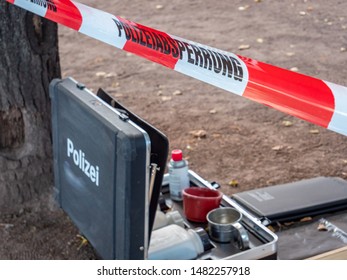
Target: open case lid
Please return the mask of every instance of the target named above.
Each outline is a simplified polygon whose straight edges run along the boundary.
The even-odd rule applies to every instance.
[[[166,166],[168,156],[169,142],[167,136],[160,131],[156,128],[139,117],[130,111],[116,100],[112,96],[102,89],[98,89],[97,96],[99,97],[108,104],[121,112],[126,114],[129,118],[133,122],[145,130],[149,136],[151,144],[151,148],[150,161],[152,168],[156,168],[154,183],[150,188],[150,200],[149,223],[149,230],[150,228],[149,237],[153,226],[162,184]]]
[[[53,80],[50,86],[50,94],[52,101],[52,119],[55,185],[58,200],[61,206],[103,259],[142,259],[146,258],[151,229],[149,225],[149,195],[151,140],[147,132],[141,127],[130,119],[128,115],[115,109],[71,78],[61,80]]]

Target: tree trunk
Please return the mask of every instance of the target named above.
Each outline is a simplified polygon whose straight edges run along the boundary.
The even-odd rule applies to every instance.
[[[17,205],[30,200],[51,189],[52,183],[52,150],[50,104],[48,88],[51,80],[56,77],[60,77],[60,69],[58,49],[57,25],[31,13],[27,12],[4,1],[0,1],[0,132],[0,210],[10,209]]]

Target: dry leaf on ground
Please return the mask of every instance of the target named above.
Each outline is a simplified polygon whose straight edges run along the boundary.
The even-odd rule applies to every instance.
[[[216,114],[217,112],[217,110],[213,109],[208,112],[211,114]]]
[[[232,187],[238,187],[238,183],[239,184],[237,180],[233,179],[234,180],[229,181],[228,185]]]
[[[290,121],[285,120],[285,121],[282,122],[282,124],[286,127],[290,127],[294,124]]]
[[[183,94],[182,91],[179,90],[175,90],[172,94],[175,96],[182,95]]]
[[[319,134],[319,130],[317,129],[311,129],[309,132],[312,134]]]
[[[169,101],[173,98],[170,96],[162,96],[161,100],[162,98],[162,101]]]
[[[294,72],[298,72],[300,70],[296,67],[293,67],[289,69]]]
[[[259,43],[263,43],[265,41],[261,38],[257,38],[256,42],[257,41]]]
[[[325,223],[319,223],[318,227],[317,228],[318,231],[327,231],[328,230],[324,224]]]
[[[285,147],[282,145],[279,145],[272,147],[272,150],[277,151],[279,151],[283,149]]]
[[[246,44],[243,44],[239,46],[238,49],[241,50],[245,50],[250,48],[250,45]]]
[[[196,138],[205,138],[207,136],[207,132],[204,130],[191,130],[193,131],[188,132]]]
[[[97,72],[94,74],[98,77],[105,77],[106,76],[106,72],[105,72],[99,71],[101,72]]]

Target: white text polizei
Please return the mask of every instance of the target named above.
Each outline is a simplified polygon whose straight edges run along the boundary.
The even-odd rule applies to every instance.
[[[92,165],[85,157],[85,153],[80,149],[78,150],[74,148],[74,143],[68,137],[67,140],[67,154],[68,158],[72,157],[74,163],[91,181],[97,185],[95,186],[99,186],[99,167],[97,166]]]

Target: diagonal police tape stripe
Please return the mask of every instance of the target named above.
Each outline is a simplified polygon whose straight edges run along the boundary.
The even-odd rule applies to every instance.
[[[148,28],[148,27],[137,24],[137,28],[139,31],[136,35],[132,33],[133,23],[120,17],[117,17],[118,21],[114,20],[119,32],[119,36],[122,36],[123,31],[127,39],[126,43],[123,48],[123,50],[142,56],[150,60],[164,65],[169,68],[174,69],[176,64],[178,60],[178,56],[170,55],[171,51],[169,48],[177,48],[177,44],[168,34]],[[162,42],[166,42],[168,45],[162,44],[163,52],[158,51],[157,46]],[[169,46],[170,39],[172,45]],[[146,34],[148,37],[147,39]]]
[[[78,31],[82,22],[82,17],[79,11],[72,1],[68,0],[52,1],[54,0],[6,0],[9,2],[38,15],[59,23]]]
[[[116,47],[135,54],[184,74],[205,82],[233,93],[250,99],[342,134],[347,136],[347,87],[341,86],[254,60],[180,38],[121,18],[74,1],[64,0],[7,0],[7,1],[34,13],[74,29],[86,35]]]
[[[326,83],[321,80],[317,79],[291,71],[283,69],[268,64],[257,62],[249,63],[247,65],[249,72],[249,83],[243,96],[261,103],[263,103],[284,112],[301,118],[327,128],[334,112],[335,102],[333,92]]]
[[[60,0],[60,5],[55,5],[54,2],[56,1],[47,1],[48,5],[47,8],[48,6],[47,12],[45,17],[51,20],[69,27],[76,30],[79,30],[82,22],[82,16],[78,8],[74,5],[72,1],[68,0]]]
[[[41,2],[45,4],[39,5],[33,5],[33,1],[21,0],[15,0],[14,3],[16,5],[20,7],[36,14],[43,17],[46,15],[47,9],[47,3],[45,2]]]

